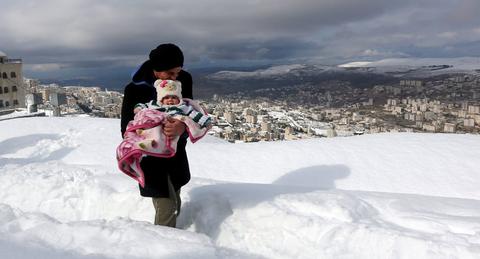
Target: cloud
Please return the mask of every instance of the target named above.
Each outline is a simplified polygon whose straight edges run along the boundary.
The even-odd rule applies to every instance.
[[[57,71],[61,69],[66,66],[62,64],[54,63],[50,63],[46,64],[35,64],[28,67],[27,69],[29,69],[35,72],[48,72]]]
[[[22,58],[30,65],[38,65],[38,70],[55,68],[47,64],[58,64],[63,70],[86,66],[102,68],[130,67],[146,59],[149,51],[161,42],[174,42],[181,46],[185,53],[187,64],[213,61],[232,62],[275,62],[323,58],[331,60],[370,56],[427,55],[462,55],[466,53],[457,47],[465,44],[474,49],[469,43],[480,41],[479,24],[477,10],[480,10],[480,0],[413,0],[395,1],[373,0],[300,0],[226,1],[216,0],[194,1],[156,1],[152,0],[130,1],[107,0],[103,1],[87,0],[47,0],[43,1],[5,0],[1,3],[0,30],[0,50],[13,58]]]
[[[341,0],[335,2],[314,0],[308,1],[295,1],[289,0],[280,2],[272,0],[260,1],[224,1],[214,0],[187,2],[153,1],[115,1],[73,0],[69,1],[49,0],[40,2],[19,0],[2,2],[2,15],[0,26],[3,36],[1,41],[2,45],[15,49],[28,50],[41,50],[45,48],[55,48],[61,51],[70,50],[79,52],[136,54],[137,55],[151,48],[160,41],[179,41],[192,48],[197,44],[208,46],[248,40],[256,42],[267,42],[274,39],[290,37],[301,42],[311,34],[319,31],[323,28],[376,16],[379,11],[387,9],[387,4],[380,0],[353,1]]]
[[[395,57],[405,57],[410,56],[405,53],[400,52],[396,51],[396,52],[389,51],[385,51],[374,49],[367,49],[356,55],[354,56],[363,57],[369,57],[378,59],[382,59],[388,57],[390,58]]]

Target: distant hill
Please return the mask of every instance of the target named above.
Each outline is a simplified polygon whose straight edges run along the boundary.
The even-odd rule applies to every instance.
[[[380,84],[397,83],[400,78],[414,79],[453,74],[480,73],[480,58],[470,57],[463,58],[437,59],[402,58],[373,61],[355,61],[335,66],[331,65],[306,64],[267,65],[244,67],[212,67],[188,69],[194,79],[194,97],[199,98],[208,98],[215,94],[224,94],[268,88],[277,88],[301,84],[317,84],[324,81],[335,80],[348,81],[354,87],[364,88]],[[131,73],[136,69],[132,68],[124,68],[111,72],[103,71],[98,73],[98,76],[55,79],[41,79],[41,83],[56,83],[63,86],[69,85],[98,86],[112,90],[122,91],[123,87],[130,81]]]
[[[412,79],[418,79],[451,74],[480,73],[480,58],[433,59],[413,59],[404,58],[400,59],[389,59],[367,62],[352,62],[336,66],[308,64],[299,64],[281,65],[258,69],[246,70],[222,70],[209,74],[205,74],[195,78],[197,97],[211,97],[214,93],[224,94],[268,88],[277,88],[301,84],[316,84],[324,81],[333,80],[348,81],[353,87],[364,88],[380,84],[397,83],[399,79],[405,78]]]

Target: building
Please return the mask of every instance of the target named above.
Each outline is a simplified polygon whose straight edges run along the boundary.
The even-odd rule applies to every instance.
[[[455,133],[456,131],[456,124],[454,123],[445,123],[444,126],[444,132],[449,133]]]
[[[468,108],[468,113],[473,114],[480,114],[480,106],[473,105],[469,105]]]
[[[400,80],[400,86],[405,86],[416,87],[420,87],[424,86],[424,82],[420,80]]]
[[[256,124],[257,122],[257,116],[251,115],[247,115],[246,117],[245,115],[246,121],[247,123]]]
[[[262,122],[261,125],[261,130],[267,132],[271,132],[272,128],[272,124],[269,122]]]
[[[431,132],[435,132],[436,131],[436,127],[434,125],[428,124],[423,124],[422,130],[423,129],[425,131]]]
[[[464,119],[464,127],[473,127],[475,126],[475,122],[473,118],[467,118],[469,119]]]
[[[225,112],[224,115],[226,121],[231,124],[234,124],[236,120],[236,117],[234,113],[229,111],[227,112]]]
[[[39,84],[40,86],[40,81],[36,79],[24,79],[24,85],[26,94],[27,93],[37,93],[38,89]]]
[[[25,108],[25,88],[23,83],[22,66],[22,59],[8,59],[4,53],[0,51],[0,111],[5,110],[11,110],[15,108]]]

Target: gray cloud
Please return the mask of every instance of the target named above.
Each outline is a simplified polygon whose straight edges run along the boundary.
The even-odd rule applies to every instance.
[[[273,40],[259,41],[254,39],[232,42],[228,44],[213,44],[206,49],[205,55],[213,59],[222,59],[233,60],[237,59],[248,60],[271,60],[291,58],[292,57],[305,56],[310,54],[321,48],[320,46],[314,43],[295,40],[288,38],[278,38]]]
[[[51,70],[96,67],[131,67],[145,59],[150,49],[162,42],[175,42],[184,49],[188,63],[195,64],[212,61],[231,62],[275,62],[308,59],[325,60],[385,57],[409,55],[428,56],[449,56],[478,55],[478,52],[465,53],[465,45],[470,51],[478,50],[475,44],[480,41],[480,20],[477,13],[480,8],[480,0],[413,0],[395,1],[373,0],[302,0],[224,1],[216,0],[194,1],[164,1],[72,0],[68,1],[52,0],[39,1],[5,0],[1,3],[0,30],[0,50],[12,57],[24,59],[28,69],[32,68]]]

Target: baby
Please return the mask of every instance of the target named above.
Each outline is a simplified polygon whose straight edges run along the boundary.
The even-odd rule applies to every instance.
[[[145,104],[137,104],[134,110],[135,116],[133,120],[129,122],[123,140],[117,148],[117,158],[119,167],[121,171],[138,181],[143,188],[145,181],[143,172],[140,166],[141,159],[145,156],[153,156],[167,158],[171,157],[175,155],[179,136],[172,139],[166,137],[163,131],[163,126],[166,121],[171,118],[180,120],[185,124],[189,139],[194,143],[205,135],[211,127],[211,118],[202,108],[199,104],[188,98],[182,98],[181,91],[181,84],[179,81],[167,80],[157,80],[154,84],[157,91],[157,99]]]
[[[177,115],[181,115],[188,116],[202,128],[207,127],[211,125],[211,117],[202,113],[201,111],[195,109],[193,106],[199,106],[192,100],[187,98],[183,99],[181,93],[182,89],[181,86],[181,82],[172,80],[155,80],[154,86],[157,92],[157,101],[153,100],[145,104],[141,103],[136,105],[134,109],[135,114],[141,110],[146,108],[151,109],[155,109],[167,113],[170,117],[175,117],[183,121],[182,117],[174,116]]]

